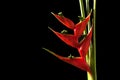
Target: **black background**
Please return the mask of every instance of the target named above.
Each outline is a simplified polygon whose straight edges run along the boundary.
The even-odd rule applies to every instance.
[[[86,76],[86,72],[76,68],[76,67],[72,66],[61,61],[42,49],[42,47],[48,48],[49,49],[59,54],[64,56],[68,56],[70,53],[76,56],[78,56],[77,51],[70,47],[65,44],[52,33],[48,28],[49,25],[52,28],[57,31],[60,31],[67,28],[57,21],[50,12],[58,13],[58,12],[62,11],[64,15],[72,20],[76,23],[78,20],[77,16],[80,15],[79,9],[79,5],[78,0],[50,0],[49,2],[37,1],[39,2],[31,1],[22,2],[17,2],[13,5],[8,2],[9,6],[4,10],[7,11],[5,16],[6,16],[9,23],[4,23],[6,24],[13,27],[8,27],[6,32],[8,32],[7,36],[8,36],[6,43],[8,49],[6,50],[10,53],[16,53],[14,54],[8,54],[8,57],[2,60],[8,60],[3,63],[8,65],[4,67],[6,68],[2,70],[4,70],[5,75],[9,76],[9,78],[16,78],[14,77],[25,79],[31,79],[35,80],[37,79],[44,80],[48,79],[63,80],[87,80]],[[118,67],[119,63],[119,54],[118,50],[119,46],[119,24],[119,20],[117,20],[119,16],[117,3],[116,3],[112,1],[106,2],[103,0],[97,0],[97,9],[96,16],[97,14],[96,21],[96,26],[97,54],[96,56],[97,60],[97,74],[98,80],[116,80],[118,76],[116,72],[120,69]]]
[[[35,46],[32,48],[34,48],[33,53],[31,56],[31,63],[33,72],[37,73],[37,74],[41,73],[40,76],[41,77],[46,78],[47,76],[49,79],[53,79],[72,80],[77,80],[81,79],[82,80],[86,80],[86,72],[83,71],[78,69],[59,60],[47,52],[43,50],[41,50],[41,47],[45,47],[52,50],[53,51],[64,56],[68,56],[70,52],[71,53],[74,55],[77,55],[77,52],[73,49],[62,42],[47,28],[49,26],[57,31],[61,31],[63,29],[67,29],[52,16],[50,12],[58,13],[58,12],[62,11],[65,16],[70,18],[71,19],[75,22],[77,22],[77,16],[80,15],[79,9],[79,5],[78,0],[77,1],[71,0],[64,0],[55,1],[57,0],[53,0],[49,2],[48,7],[48,11],[46,17],[47,15],[47,23],[49,25],[40,25],[37,27],[42,27],[37,29],[42,29],[41,30],[37,30],[38,32],[36,34],[35,39],[38,39],[36,44],[36,42],[35,41]],[[112,51],[114,51],[112,46],[114,43],[112,42],[114,37],[114,32],[111,31],[116,29],[111,29],[113,28],[112,25],[114,26],[114,22],[111,17],[112,17],[113,13],[111,9],[111,4],[107,3],[106,3],[103,1],[97,1],[97,14],[96,12],[97,18],[97,25],[96,23],[97,28],[96,32],[97,38],[97,66],[98,80],[110,80],[113,75],[112,73],[115,62],[112,62],[113,57]],[[43,23],[40,20],[39,24]],[[44,32],[41,32],[40,32],[42,30],[43,31],[44,28]],[[41,37],[39,36],[43,36],[45,37],[40,38]],[[41,41],[39,44],[39,40]],[[35,33],[36,31],[36,29],[35,28]],[[51,77],[48,77],[49,75]],[[39,34],[39,31],[40,35],[37,34]],[[39,38],[36,38],[37,37],[39,37]],[[42,38],[42,42],[41,40]],[[45,33],[47,34],[44,34]]]
[[[30,47],[30,50],[28,47],[28,54],[31,56],[27,56],[29,57],[28,62],[26,62],[27,66],[25,69],[27,69],[26,73],[32,75],[27,77],[36,77],[46,79],[46,78],[53,79],[72,80],[86,80],[86,72],[83,71],[78,69],[59,60],[45,51],[40,48],[45,47],[49,49],[50,49],[58,54],[60,54],[64,56],[68,56],[70,53],[77,56],[77,52],[73,49],[70,47],[66,45],[55,36],[48,28],[48,26],[49,26],[57,31],[61,31],[63,29],[67,29],[62,25],[52,16],[50,12],[58,13],[58,12],[62,11],[65,16],[68,17],[74,21],[77,22],[77,16],[80,15],[79,8],[78,0],[77,1],[71,0],[62,0],[56,1],[57,0],[52,0],[47,4],[47,10],[48,10],[46,15],[43,14],[47,12],[44,12],[46,8],[42,9],[41,8],[46,6],[42,6],[39,10],[39,6],[36,6],[34,3],[34,9],[32,9],[32,14],[30,13],[32,16],[31,23],[27,23],[31,26],[30,27],[28,25],[28,36],[29,36],[31,40],[26,41]],[[106,3],[103,1],[97,1],[97,14],[96,12],[97,18],[96,16],[97,22],[96,26],[97,44],[97,70],[98,80],[111,80],[112,75],[113,77],[113,72],[111,72],[117,70],[114,68],[116,63],[116,57],[114,60],[114,54],[117,54],[113,49],[115,43],[114,40],[115,36],[115,32],[112,32],[112,31],[117,29],[113,29],[115,26],[114,22],[115,24],[113,13],[111,4],[107,3]],[[29,27],[30,28],[31,31],[29,31]]]

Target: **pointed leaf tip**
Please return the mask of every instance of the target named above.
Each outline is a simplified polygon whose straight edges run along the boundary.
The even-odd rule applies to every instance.
[[[52,51],[46,48],[41,48],[53,55],[57,57],[57,55]]]
[[[54,15],[54,13],[52,12],[50,13]]]
[[[52,28],[48,26],[48,30],[49,28],[52,32],[54,30]]]

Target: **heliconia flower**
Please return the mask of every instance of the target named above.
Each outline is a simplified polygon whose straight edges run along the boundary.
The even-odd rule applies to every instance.
[[[60,14],[59,15],[52,13],[61,23],[70,29],[72,29],[74,32],[74,34],[67,34],[63,32],[64,33],[60,33],[56,31],[49,27],[48,28],[58,37],[64,42],[68,45],[77,49],[79,53],[80,57],[75,57],[71,56],[67,57],[59,56],[61,55],[56,54],[53,52],[45,48],[42,48],[45,50],[55,56],[59,59],[78,68],[88,72],[91,74],[91,72],[90,67],[86,61],[86,55],[87,55],[91,40],[92,36],[92,32],[93,28],[92,26],[90,30],[88,33],[84,38],[85,39],[83,39],[79,41],[79,39],[81,36],[83,32],[86,28],[87,24],[90,19],[91,11],[88,16],[83,20],[77,23],[78,24],[73,24],[75,23],[71,20],[67,18]]]
[[[81,21],[76,24],[71,20],[70,19],[63,16],[58,15],[53,13],[54,12],[51,12],[61,23],[70,29],[74,30],[74,35],[78,36],[77,37],[81,36],[86,27],[87,24],[90,19],[91,14],[92,10],[87,17],[82,21]]]
[[[86,62],[84,58],[80,57],[72,57],[74,58],[64,57],[59,55],[49,50],[50,49],[42,48],[45,50],[55,56],[59,59],[63,61],[76,67],[83,70],[91,73],[90,67],[89,66]]]
[[[89,32],[85,38],[81,41],[80,46],[78,49],[78,51],[81,57],[85,58],[89,48],[92,36],[92,32],[93,28],[92,26]]]

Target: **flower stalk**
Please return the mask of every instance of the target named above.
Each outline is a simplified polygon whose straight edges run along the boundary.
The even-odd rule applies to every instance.
[[[91,63],[91,61],[90,57],[91,59],[92,49],[92,43],[90,41],[90,47],[89,48],[88,55],[86,55],[86,60],[90,66]],[[86,6],[86,11],[88,15],[90,11],[90,9],[89,0],[85,0]],[[87,79],[89,80],[93,80],[93,78],[89,73],[88,71],[87,74]],[[88,27],[87,29],[89,32],[91,25],[91,21],[90,23],[91,19],[88,23]]]
[[[87,79],[90,80],[97,80],[97,76],[96,65],[96,0],[93,0],[93,19],[92,23],[93,27],[93,43],[90,44],[89,50],[87,55],[86,56],[86,60],[90,67],[92,72],[92,75],[89,74],[89,72],[87,72]],[[84,17],[85,16],[85,12],[84,7],[85,6],[83,2],[83,0],[79,0],[80,9],[81,13],[81,16]],[[86,6],[86,10],[87,16],[90,11],[90,9],[89,0],[85,0]],[[87,26],[89,27],[87,27],[87,31],[89,31],[91,26],[91,25],[90,21],[91,23],[90,19]],[[86,32],[86,30],[84,34],[88,33]]]
[[[84,20],[85,16],[85,10],[83,0],[79,0],[80,10],[82,19],[83,18]],[[83,34],[87,35],[85,34],[87,34],[87,29],[86,29]]]
[[[94,0],[93,3],[93,27],[94,25],[93,32],[93,59],[94,63],[93,61],[94,65],[93,64],[94,68],[93,66],[94,71],[93,74],[94,72],[94,80],[97,80],[97,74],[96,61],[96,0]]]

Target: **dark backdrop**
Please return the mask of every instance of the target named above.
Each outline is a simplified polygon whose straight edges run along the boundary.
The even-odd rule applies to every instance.
[[[86,77],[86,72],[76,68],[76,67],[70,65],[61,61],[47,52],[41,49],[43,48],[41,47],[45,47],[55,52],[64,56],[68,56],[70,53],[76,56],[78,56],[78,55],[77,51],[70,47],[65,44],[52,33],[48,28],[49,25],[52,28],[57,31],[62,31],[60,30],[67,29],[59,22],[58,22],[50,12],[52,12],[57,13],[62,11],[64,15],[72,20],[76,23],[78,20],[77,16],[80,15],[79,6],[78,0],[51,0],[48,2],[43,2],[45,3],[39,2],[27,2],[21,6],[18,10],[20,23],[19,24],[19,28],[17,32],[19,31],[18,40],[19,40],[17,45],[20,47],[17,47],[16,52],[19,55],[15,58],[20,61],[18,62],[15,61],[15,64],[14,68],[12,65],[12,69],[16,68],[14,74],[19,77],[17,78],[21,78],[25,77],[26,79],[30,78],[31,79],[36,80],[36,78],[41,80],[52,79],[59,80],[57,79],[64,80],[87,80]],[[118,35],[116,38],[116,34],[120,31],[116,28],[120,26],[117,25],[118,21],[116,20],[118,12],[116,12],[116,6],[113,7],[112,3],[108,2],[106,2],[103,0],[97,0],[97,11],[96,15],[97,15],[96,19],[97,22],[96,27],[97,53],[97,57],[96,55],[97,61],[97,72],[98,80],[114,80],[110,78],[117,78],[116,74],[118,74],[114,71],[118,71],[118,59],[117,54],[119,54],[120,53],[116,51],[118,50],[116,46],[117,45],[119,45]],[[69,32],[71,32],[70,29]],[[16,65],[17,62],[18,65]]]

